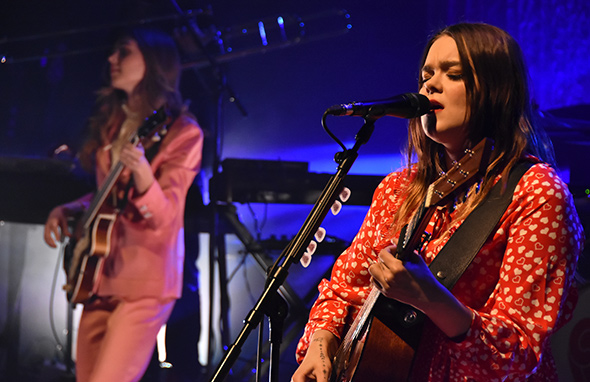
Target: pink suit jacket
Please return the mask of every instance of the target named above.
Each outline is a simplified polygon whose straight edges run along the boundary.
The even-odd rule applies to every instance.
[[[138,196],[132,187],[128,195],[128,203],[121,212],[113,227],[111,251],[105,262],[97,294],[101,296],[115,296],[131,300],[149,297],[168,300],[180,297],[182,285],[182,272],[184,256],[184,209],[187,192],[200,168],[202,155],[203,135],[196,122],[185,116],[180,116],[169,128],[151,165],[156,180],[144,194]],[[98,149],[96,156],[96,178],[99,188],[111,168],[110,149]],[[92,194],[80,199],[83,203],[91,200]]]

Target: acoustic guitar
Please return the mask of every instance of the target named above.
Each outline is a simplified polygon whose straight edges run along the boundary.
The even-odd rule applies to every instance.
[[[396,382],[407,381],[410,376],[415,353],[421,340],[421,331],[425,318],[423,314],[413,307],[383,296],[374,286],[344,338],[333,360],[330,382],[375,382],[379,381]],[[472,149],[466,150],[465,156],[448,171],[429,186],[426,197],[421,206],[408,225],[402,229],[398,242],[396,257],[402,261],[411,253],[422,246],[426,236],[425,229],[434,211],[436,206],[446,205],[450,201],[450,196],[477,180],[487,165],[492,148],[492,140],[484,139]]]
[[[117,207],[106,198],[112,193],[124,166],[119,160],[111,169],[100,189],[95,193],[89,207],[75,225],[76,228],[65,249],[63,267],[66,274],[66,283],[63,288],[70,303],[82,303],[91,299],[97,290],[104,262],[110,252],[112,229],[119,212]],[[160,127],[169,118],[163,106],[147,118],[132,136],[130,142],[136,145],[141,141],[151,138],[158,133],[164,135],[166,126]]]

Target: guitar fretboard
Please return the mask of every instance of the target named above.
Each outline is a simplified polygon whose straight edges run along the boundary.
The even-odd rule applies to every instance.
[[[92,200],[90,205],[83,217],[84,226],[85,231],[89,229],[97,214],[104,202],[106,198],[112,190],[114,185],[116,182],[124,167],[124,166],[119,160],[115,165],[108,175],[101,189],[97,192]]]

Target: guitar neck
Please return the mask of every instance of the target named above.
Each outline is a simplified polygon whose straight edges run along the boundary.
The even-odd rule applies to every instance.
[[[409,224],[405,227],[400,234],[400,237],[398,241],[398,247],[395,255],[399,260],[404,261],[410,253],[417,249],[422,241],[422,238],[426,228],[434,212],[434,208],[427,208],[424,202],[423,203]]]
[[[90,205],[85,214],[83,218],[84,226],[85,229],[89,229],[89,228],[92,223],[107,197],[111,192],[124,167],[123,162],[118,161],[109,173],[102,187],[97,192],[93,198]]]
[[[410,223],[404,229],[400,235],[399,245],[396,257],[403,261],[410,251],[414,251],[421,239],[422,234],[417,232],[423,232],[435,209],[426,207],[426,202],[424,202],[419,209]],[[375,305],[381,293],[378,288],[374,286],[351,326],[353,330],[349,330],[342,342],[345,346],[341,347],[338,351],[344,353],[348,351],[353,342],[353,338],[358,338],[359,334],[364,328],[365,324],[370,316]]]
[[[380,290],[376,287],[372,287],[372,288],[366,300],[351,326],[355,330],[348,330],[342,342],[344,344],[352,344],[352,339],[358,337],[358,335],[363,328],[365,323],[371,314],[372,310],[380,295]]]

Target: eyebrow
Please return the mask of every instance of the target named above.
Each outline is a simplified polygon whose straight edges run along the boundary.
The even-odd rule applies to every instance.
[[[115,42],[115,46],[124,46],[129,44],[133,39],[134,38],[128,37],[125,37],[121,38],[116,41]]]
[[[461,66],[461,62],[459,61],[441,61],[440,66],[443,70],[447,70],[452,67],[457,66]],[[424,72],[430,72],[434,70],[432,66],[428,65],[424,65],[421,71]]]

